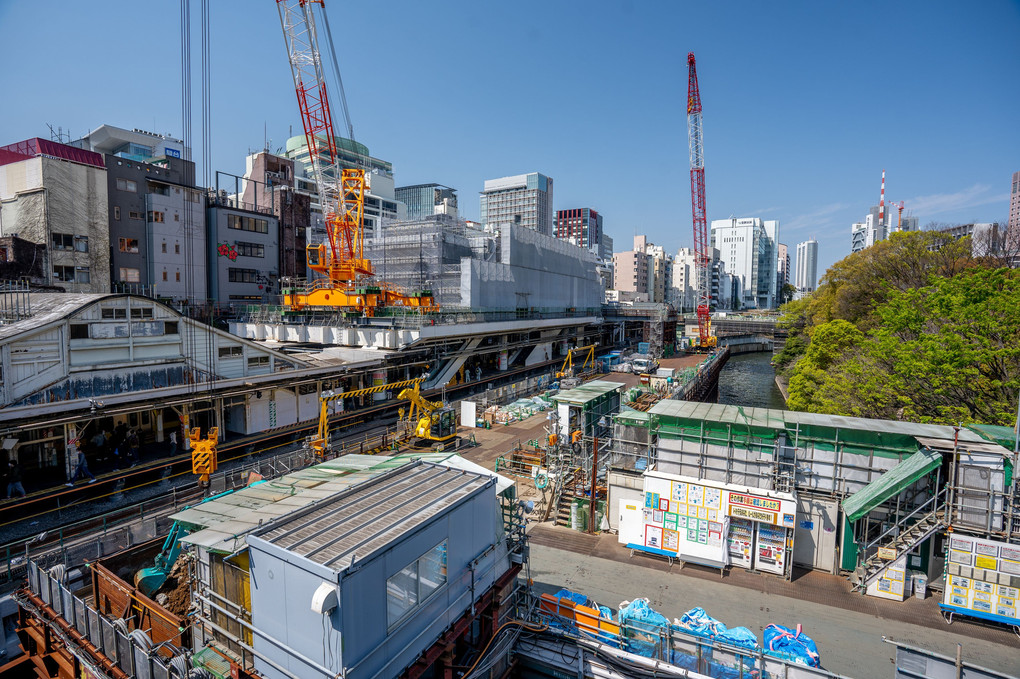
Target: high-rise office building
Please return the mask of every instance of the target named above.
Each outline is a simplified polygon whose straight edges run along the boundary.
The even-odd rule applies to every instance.
[[[785,285],[790,283],[790,276],[791,260],[787,244],[778,244],[777,275],[777,294],[781,292],[781,288]]]
[[[554,237],[588,249],[595,253],[599,258],[604,260],[612,258],[612,240],[608,241],[608,250],[603,227],[603,216],[591,208],[575,208],[556,211],[555,229],[553,233]]]
[[[796,267],[795,285],[799,292],[813,292],[817,285],[817,267],[818,245],[817,240],[812,239],[797,244],[796,257]]]
[[[1020,241],[1020,171],[1013,173],[1009,214],[1008,221],[1009,233]]]
[[[719,250],[721,259],[725,264],[726,272],[740,278],[740,308],[774,308],[778,303],[777,286],[779,221],[756,218],[732,218],[723,220],[713,220],[711,224],[711,245]]]
[[[420,220],[436,214],[447,214],[454,217],[458,216],[457,194],[455,189],[438,184],[432,183],[400,187],[395,188],[395,199],[407,206],[406,220]]]
[[[480,221],[487,226],[498,227],[505,224],[515,224],[535,230],[544,235],[552,236],[554,223],[553,212],[553,179],[539,173],[529,173],[485,181],[483,191],[480,196]]]
[[[678,311],[690,313],[696,311],[697,299],[695,289],[696,283],[696,257],[692,248],[680,248],[672,261],[672,295],[668,299]],[[720,258],[720,254],[718,248],[709,248],[709,269],[710,281],[709,290],[711,311],[740,309],[740,278],[726,272],[725,264]]]

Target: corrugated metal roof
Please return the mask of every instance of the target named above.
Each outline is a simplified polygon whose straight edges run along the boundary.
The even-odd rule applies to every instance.
[[[593,380],[577,387],[558,393],[551,398],[558,402],[564,402],[577,405],[582,405],[608,393],[626,387],[623,383],[598,380]]]
[[[257,533],[257,537],[297,555],[339,572],[349,567],[359,560],[364,560],[449,508],[453,507],[483,487],[495,483],[491,477],[435,464],[418,461],[412,462],[295,516],[275,522],[273,526]]]
[[[799,426],[814,426],[874,433],[883,433],[951,440],[958,434],[952,426],[864,418],[760,408],[743,408],[739,406],[672,400],[660,400],[647,412],[658,417],[703,420],[720,423],[740,423],[776,429],[793,429]],[[959,431],[960,442],[979,443],[986,441],[978,433],[962,427]]]
[[[171,518],[184,524],[193,531],[181,541],[218,552],[231,553],[243,547],[245,536],[272,520],[291,514],[317,501],[323,500],[359,484],[363,484],[393,469],[419,459],[432,463],[495,477],[499,493],[513,485],[513,481],[488,470],[453,453],[429,453],[408,453],[396,456],[346,455],[252,486],[207,501],[176,513]]]

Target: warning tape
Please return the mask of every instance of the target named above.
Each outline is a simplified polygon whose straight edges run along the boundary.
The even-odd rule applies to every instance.
[[[381,392],[414,385],[423,382],[425,378],[414,379],[370,387],[339,393],[324,392],[320,398],[324,401],[330,402],[344,398],[352,398],[364,395]]]

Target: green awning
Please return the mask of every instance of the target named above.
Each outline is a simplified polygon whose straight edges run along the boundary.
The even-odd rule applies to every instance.
[[[929,449],[923,449],[912,455],[842,502],[843,511],[850,522],[855,522],[868,514],[871,510],[890,499],[928,473],[940,466],[942,462],[941,454]]]
[[[984,439],[1002,446],[1008,450],[1012,451],[1015,444],[1015,430],[1011,427],[995,425],[975,424],[971,424],[966,427],[979,435]]]

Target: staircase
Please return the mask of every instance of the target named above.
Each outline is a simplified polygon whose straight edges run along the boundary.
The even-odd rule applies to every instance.
[[[944,492],[933,497],[881,536],[866,546],[862,552],[868,557],[860,563],[850,578],[855,590],[863,592],[875,581],[899,558],[913,549],[937,531],[945,526],[945,508],[939,499],[945,500]],[[895,554],[893,558],[880,558],[879,554],[883,551],[892,549]],[[889,540],[889,534],[900,528],[899,533]],[[914,523],[907,525],[916,516],[921,516]]]
[[[575,497],[572,493],[564,492],[560,497],[555,516],[554,525],[561,525],[569,528],[571,523],[571,506]]]

